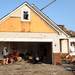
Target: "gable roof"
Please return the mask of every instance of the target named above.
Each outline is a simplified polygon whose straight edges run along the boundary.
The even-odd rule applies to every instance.
[[[45,22],[58,32],[59,32],[59,35],[61,31],[63,33],[68,37],[70,36],[63,30],[53,21],[41,11],[34,5],[31,5],[27,2],[25,2],[18,7],[6,15],[0,19],[0,23],[4,21],[12,15],[10,14],[13,14],[16,10],[20,8],[24,5],[28,6],[28,7],[41,17]]]

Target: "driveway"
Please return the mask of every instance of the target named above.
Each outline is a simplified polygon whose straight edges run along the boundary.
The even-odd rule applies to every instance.
[[[41,63],[43,64],[32,64],[28,63],[25,61],[20,61],[22,62],[17,62],[13,64],[5,65],[0,65],[0,75],[73,75],[75,74],[71,71],[67,71],[63,66],[52,65],[48,64]]]

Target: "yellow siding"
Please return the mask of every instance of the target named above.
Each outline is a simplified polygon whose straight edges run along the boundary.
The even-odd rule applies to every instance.
[[[10,32],[13,31],[21,31],[21,26],[20,19],[18,18],[8,18],[8,19],[0,24],[0,31]]]
[[[17,17],[13,16],[14,17],[9,17],[7,20],[3,21],[0,25],[0,31],[3,32],[45,32],[56,33],[56,31],[51,27],[41,18],[34,12],[31,10],[29,11],[31,11],[30,16],[31,17],[30,20],[31,18],[30,22],[23,22],[21,21],[21,17]]]

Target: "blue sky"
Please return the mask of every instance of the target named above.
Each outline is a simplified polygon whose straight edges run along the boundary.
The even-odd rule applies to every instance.
[[[61,24],[65,25],[68,29],[73,30],[75,31],[75,0],[56,0],[56,2],[49,6],[45,9],[43,11],[46,15],[50,17],[56,24]],[[31,4],[34,4],[40,9],[53,0],[1,0],[0,3],[0,18],[1,18],[7,14],[20,5],[24,2],[27,1]]]

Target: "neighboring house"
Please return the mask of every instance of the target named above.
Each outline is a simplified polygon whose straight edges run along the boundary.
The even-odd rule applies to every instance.
[[[34,54],[35,53],[39,45],[40,49],[39,53],[40,51],[41,53],[42,48],[44,48],[46,53],[47,53],[46,55],[50,61],[50,63],[56,64],[57,63],[61,63],[61,56],[62,52],[64,54],[68,54],[69,52],[69,41],[70,35],[67,33],[62,29],[55,23],[45,15],[36,7],[27,3],[26,1],[25,3],[24,3],[13,11],[4,17],[0,20],[0,50],[2,50],[4,46],[7,46],[9,49],[10,50],[13,48],[15,48],[21,51],[25,51],[23,50],[28,49],[30,48],[31,50],[33,46],[34,50]]]

